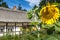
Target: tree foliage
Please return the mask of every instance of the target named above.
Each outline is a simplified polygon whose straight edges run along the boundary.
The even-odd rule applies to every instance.
[[[2,7],[9,8],[6,2],[2,2],[5,0],[0,0],[0,4],[1,2],[0,7]]]
[[[19,4],[18,9],[18,10],[22,10],[21,4]]]
[[[1,3],[3,0],[0,0]]]
[[[21,4],[18,5],[18,10],[27,11],[26,9],[22,9]]]

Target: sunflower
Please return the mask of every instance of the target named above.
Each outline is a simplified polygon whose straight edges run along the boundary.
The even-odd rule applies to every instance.
[[[59,9],[55,6],[57,5],[51,5],[49,2],[48,5],[42,8],[40,12],[41,20],[43,23],[48,24],[52,24],[56,22],[58,20],[59,16]]]

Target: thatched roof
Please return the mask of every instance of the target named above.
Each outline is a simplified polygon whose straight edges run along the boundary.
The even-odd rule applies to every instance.
[[[10,9],[6,8],[0,7],[0,22],[31,22],[31,20],[27,19],[27,13],[25,11],[15,10]]]

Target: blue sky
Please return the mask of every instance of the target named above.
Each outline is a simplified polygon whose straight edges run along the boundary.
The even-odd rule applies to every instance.
[[[38,7],[38,5],[40,1],[41,0],[3,0],[8,4],[9,8],[13,8],[13,6],[19,7],[18,6],[20,3],[22,8],[23,9],[29,10],[32,9],[34,5],[37,5]]]

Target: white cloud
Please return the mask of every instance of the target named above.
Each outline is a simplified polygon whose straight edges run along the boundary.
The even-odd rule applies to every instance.
[[[24,0],[30,3],[29,4],[30,6],[37,5],[38,7],[38,5],[41,0]]]

